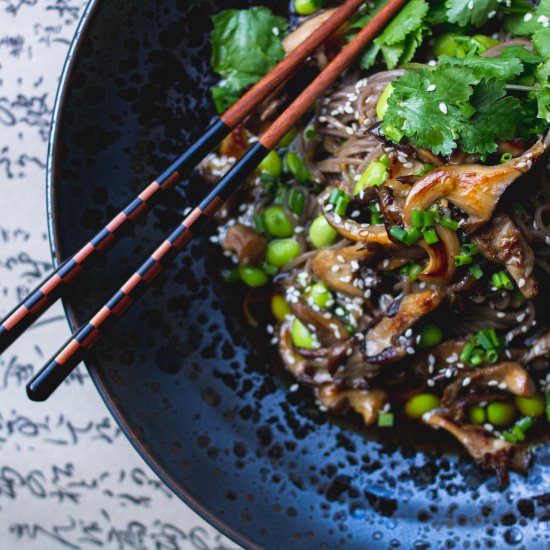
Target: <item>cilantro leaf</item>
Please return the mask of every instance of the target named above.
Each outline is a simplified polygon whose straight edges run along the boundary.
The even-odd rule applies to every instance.
[[[362,56],[360,62],[361,68],[367,69],[374,65],[381,54],[389,70],[400,64],[406,63],[412,59],[417,48],[421,45],[424,35],[428,30],[424,24],[424,20],[428,14],[429,6],[425,0],[410,0],[383,32],[365,52]]]
[[[444,55],[439,58],[439,62],[444,65],[460,66],[467,67],[472,70],[477,79],[486,78],[494,78],[498,80],[505,81],[512,80],[523,72],[524,66],[521,60],[517,57],[508,56],[504,57],[484,57],[471,55],[461,59]]]
[[[429,10],[429,6],[425,0],[410,0],[399,13],[391,22],[384,31],[374,42],[379,45],[392,45],[403,42],[410,32],[414,31],[421,27],[424,19]]]
[[[407,136],[414,145],[423,148],[430,148],[434,153],[448,155],[457,147],[457,135],[454,129],[462,118],[460,107],[468,101],[473,92],[473,87],[467,84],[475,79],[470,69],[445,66],[434,69],[421,69],[416,72],[408,72],[393,82],[394,91],[388,100],[388,108],[382,124],[382,131],[396,127]]]
[[[475,111],[474,115],[461,123],[457,130],[460,136],[463,150],[469,153],[479,153],[483,158],[496,151],[498,147],[495,139],[509,140],[516,137],[518,127],[523,118],[523,110],[519,99],[506,95],[505,84],[494,79],[482,79],[474,89],[470,102]]]
[[[533,94],[537,102],[538,108],[538,117],[550,123],[550,59],[547,59],[545,62],[540,64],[535,71],[535,79],[536,81],[542,89],[542,90]]]
[[[543,58],[538,55],[534,52],[528,49],[525,46],[515,45],[513,46],[507,46],[503,48],[501,52],[499,57],[502,59],[514,58],[518,58],[525,66],[533,66],[537,65],[543,61]]]
[[[269,9],[264,7],[256,7],[246,10],[226,10],[213,17],[214,29],[212,33],[212,68],[227,80],[226,87],[233,92],[237,92],[248,86],[256,83],[280,61],[282,60],[285,54],[282,44],[283,34],[287,27],[287,23],[284,18],[273,15]]]
[[[486,23],[490,18],[491,14],[496,14],[498,10],[499,6],[498,0],[447,0],[445,6],[447,9],[447,22],[459,24],[462,28],[470,24],[478,27]]]
[[[542,28],[532,35],[532,40],[534,47],[538,53],[542,56],[546,58],[550,58],[550,28]]]
[[[403,135],[416,147],[431,149],[436,154],[450,155],[459,145],[466,152],[479,154],[483,159],[498,149],[497,140],[508,140],[517,136],[527,114],[520,99],[506,93],[506,82],[495,78],[478,78],[474,70],[465,65],[442,64],[433,69],[423,68],[415,72],[409,72],[393,81],[393,92],[388,101],[388,107],[382,123],[382,131],[391,135]]]
[[[532,5],[527,5],[527,10],[523,13],[506,17],[505,22],[505,29],[514,36],[532,35],[542,28],[548,27],[548,22],[550,18],[550,0],[541,0],[537,8],[532,12]]]

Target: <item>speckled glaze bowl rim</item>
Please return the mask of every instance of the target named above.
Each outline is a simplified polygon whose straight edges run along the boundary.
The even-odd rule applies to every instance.
[[[67,93],[71,86],[72,79],[78,62],[78,56],[80,48],[90,31],[95,14],[103,0],[89,0],[82,15],[69,49],[60,78],[53,110],[48,143],[46,174],[46,200],[48,233],[51,253],[54,265],[58,266],[63,260],[60,253],[60,237],[56,219],[55,197],[56,191],[56,168],[57,144],[60,138],[60,121],[63,115]],[[262,549],[207,509],[174,480],[157,462],[153,456],[141,442],[127,422],[114,399],[108,392],[97,372],[93,361],[87,359],[84,363],[93,382],[111,414],[131,444],[160,479],[186,504],[196,513],[230,539],[244,548],[261,550]],[[76,330],[79,325],[75,312],[67,301],[62,300],[63,306],[71,331]]]

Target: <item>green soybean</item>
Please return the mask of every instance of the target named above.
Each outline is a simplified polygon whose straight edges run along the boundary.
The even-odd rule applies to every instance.
[[[419,419],[426,413],[432,410],[440,407],[440,400],[438,396],[428,393],[423,393],[410,398],[405,405],[405,414],[412,419]]]
[[[313,221],[309,229],[309,236],[312,243],[316,248],[321,248],[332,245],[336,241],[338,233],[331,226],[324,215],[321,215]]]
[[[292,325],[291,334],[292,340],[295,346],[301,348],[310,349],[314,349],[320,347],[319,343],[315,335],[311,333],[303,323],[298,319],[294,319]]]
[[[274,206],[267,209],[264,213],[264,221],[268,232],[275,237],[290,237],[294,231],[293,225],[285,213],[284,209],[280,206]]]
[[[434,52],[437,57],[444,55],[455,57],[464,58],[466,54],[460,40],[461,36],[457,33],[445,33],[436,39],[434,46]]]
[[[294,0],[294,6],[295,12],[299,15],[310,15],[317,12],[324,4],[324,0]]]
[[[334,298],[331,292],[325,283],[315,283],[307,288],[305,292],[306,298],[310,305],[314,305],[322,309],[326,309],[332,307],[334,304]]]
[[[526,416],[531,416],[536,417],[540,416],[544,413],[546,409],[546,405],[545,400],[543,396],[538,394],[533,397],[529,398],[521,397],[517,396],[515,400],[517,407],[522,414]]]
[[[255,266],[245,265],[241,265],[238,269],[239,275],[242,281],[249,286],[254,288],[264,286],[268,281],[268,277],[264,270],[260,268]]]
[[[267,156],[262,160],[259,166],[260,170],[273,176],[277,178],[281,176],[282,172],[283,166],[282,160],[280,156],[275,150],[269,152]]]
[[[497,427],[509,426],[513,422],[516,415],[516,406],[512,403],[495,402],[489,404],[486,409],[488,422]]]
[[[388,178],[387,166],[383,163],[379,161],[373,161],[367,168],[355,185],[354,191],[354,195],[358,195],[366,188],[374,186],[380,186]]]
[[[278,239],[271,241],[268,245],[266,253],[266,262],[276,267],[282,267],[300,254],[301,250],[299,243],[295,239],[289,238],[287,239]]]
[[[443,335],[442,331],[438,326],[433,323],[426,323],[420,330],[419,334],[420,338],[420,346],[424,348],[436,346],[442,341]]]
[[[376,108],[376,113],[379,120],[382,121],[388,108],[388,101],[394,90],[392,85],[390,82],[384,89],[378,100]]]
[[[274,316],[279,322],[283,322],[286,318],[287,315],[291,314],[292,311],[289,305],[283,296],[278,294],[274,294],[271,299],[271,310]]]
[[[478,405],[474,405],[469,408],[468,412],[469,418],[471,423],[477,425],[483,425],[486,421],[486,412],[484,408]]]

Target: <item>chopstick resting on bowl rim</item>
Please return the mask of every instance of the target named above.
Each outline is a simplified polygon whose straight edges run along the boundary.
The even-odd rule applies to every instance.
[[[91,318],[89,322],[77,331],[60,350],[27,385],[27,394],[32,400],[41,401],[47,399],[93,347],[128,309],[149,287],[152,281],[168,266],[191,239],[200,232],[215,213],[246,177],[250,175],[265,156],[273,149],[310,107],[335,81],[385,25],[406,0],[390,0],[353,40],[349,42],[331,62],[275,121],[235,165],[225,174],[208,195],[181,223],[98,312]]]
[[[76,253],[65,261],[3,319],[0,323],[0,354],[4,352],[14,341],[62,296],[81,273],[95,264],[100,256],[105,253],[120,240],[123,235],[161,199],[166,192],[172,189],[222,140],[234,129],[280,85],[289,79],[301,64],[307,58],[349,19],[365,1],[363,0],[347,0],[322,24],[305,40],[209,127],[199,139],[167,168],[160,176],[149,185]]]

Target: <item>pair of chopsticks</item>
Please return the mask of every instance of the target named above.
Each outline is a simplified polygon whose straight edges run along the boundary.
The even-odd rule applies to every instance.
[[[379,12],[291,104],[272,125],[220,181],[208,195],[182,222],[110,299],[83,327],[79,329],[41,371],[36,374],[27,386],[27,394],[32,400],[42,401],[48,398],[93,347],[128,309],[148,288],[153,280],[168,266],[191,239],[198,234],[225,201],[290,130],[309,108],[336,80],[390,20],[406,0],[390,0]],[[108,251],[124,233],[186,175],[224,138],[234,129],[280,85],[288,80],[302,63],[356,12],[365,0],[347,0],[313,33],[232,107],[217,119],[194,144],[74,255],[63,263],[36,289],[0,323],[0,354],[10,345],[63,294],[82,272],[94,264],[100,255]]]

